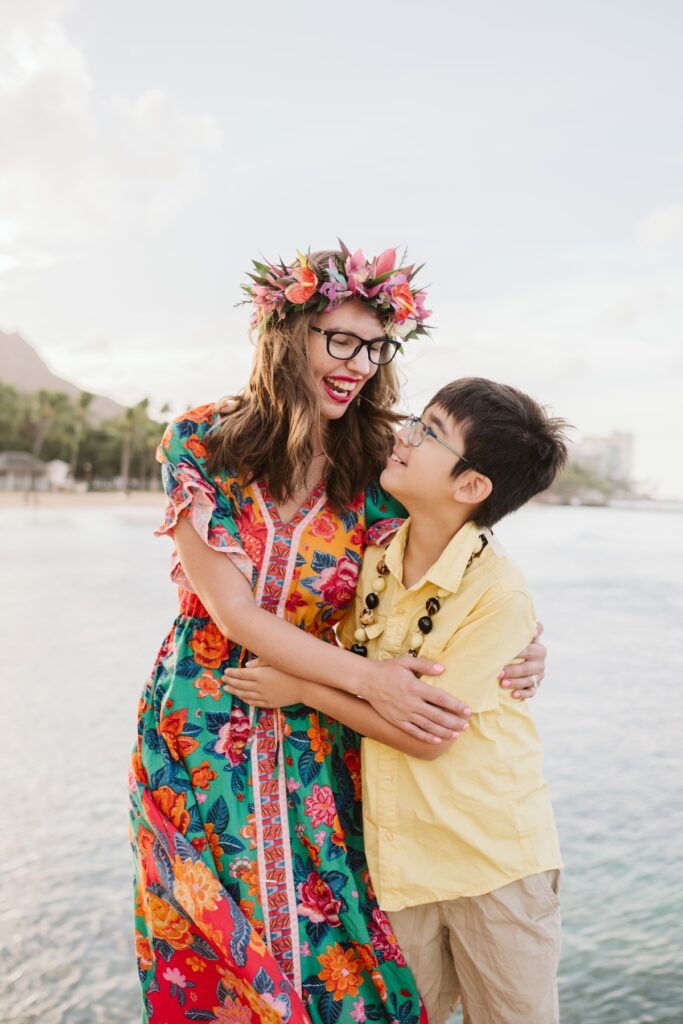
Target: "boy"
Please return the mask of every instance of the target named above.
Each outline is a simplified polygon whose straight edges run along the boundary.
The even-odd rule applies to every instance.
[[[460,998],[466,1024],[555,1024],[558,1020],[556,973],[560,948],[558,885],[561,860],[548,788],[542,777],[540,740],[527,708],[498,687],[498,672],[533,636],[536,618],[522,575],[497,544],[489,528],[550,485],[566,460],[565,426],[516,389],[478,378],[467,378],[442,387],[422,415],[402,428],[380,483],[411,513],[386,550],[371,547],[366,550],[355,605],[337,629],[340,642],[362,656],[383,660],[406,652],[434,659],[445,667],[436,683],[470,705],[468,731],[440,744],[421,742],[384,721],[369,705],[337,690],[300,680],[282,692],[284,674],[273,672],[273,685],[245,684],[252,700],[283,705],[300,699],[363,732],[363,801],[366,850],[373,886],[424,999],[431,1024],[444,1024]]]

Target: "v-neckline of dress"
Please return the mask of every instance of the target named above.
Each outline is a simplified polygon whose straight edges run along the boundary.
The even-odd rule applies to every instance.
[[[256,481],[256,485],[260,490],[270,517],[276,527],[284,531],[289,531],[296,527],[311,511],[324,493],[324,483],[322,479],[308,495],[304,503],[297,509],[292,517],[286,522],[282,520],[278,506],[264,481]]]

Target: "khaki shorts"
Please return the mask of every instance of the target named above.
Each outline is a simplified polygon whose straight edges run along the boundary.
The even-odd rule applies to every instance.
[[[559,1024],[556,976],[561,946],[561,930],[558,893],[560,871],[548,871],[526,877],[487,894],[409,908],[388,914],[396,938],[413,973],[428,1014],[430,1024],[443,1024],[462,1001],[464,1024]]]

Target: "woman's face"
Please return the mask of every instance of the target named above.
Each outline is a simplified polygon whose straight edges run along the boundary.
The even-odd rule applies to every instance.
[[[377,372],[378,366],[370,362],[367,348],[363,348],[350,359],[338,359],[328,354],[324,335],[311,331],[309,335],[309,362],[322,418],[328,420],[340,418],[368,380]],[[320,314],[313,319],[312,325],[322,329],[349,332],[366,341],[382,338],[384,334],[380,319],[359,299],[348,299],[338,310]]]

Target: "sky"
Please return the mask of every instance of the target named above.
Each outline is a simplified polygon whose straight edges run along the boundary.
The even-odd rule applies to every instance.
[[[431,339],[411,342],[402,364],[405,406],[417,412],[443,382],[472,373],[519,386],[575,425],[578,436],[628,430],[636,436],[636,478],[660,497],[683,497],[683,463],[677,406],[683,385],[683,8],[678,0],[562,2],[427,0],[344,4],[154,0],[3,0],[0,4],[0,330],[22,332],[58,374],[129,405],[145,397],[178,410],[237,391],[245,384],[253,352],[239,286],[253,257],[292,259],[298,250],[333,247],[338,236],[371,256],[390,246],[407,247],[411,261],[422,262],[436,329]]]

